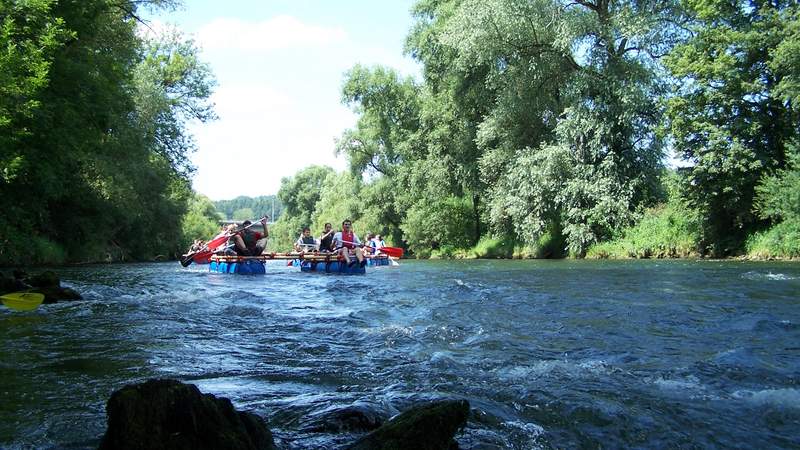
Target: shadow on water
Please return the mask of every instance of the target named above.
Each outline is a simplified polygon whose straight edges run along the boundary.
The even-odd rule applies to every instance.
[[[43,306],[29,314],[0,310],[0,448],[93,448],[105,429],[105,401],[116,388],[153,377],[171,377],[197,384],[202,391],[231,398],[235,405],[266,417],[283,448],[332,448],[351,442],[355,435],[314,431],[311,421],[334,408],[360,403],[388,417],[417,402],[442,397],[467,398],[473,407],[467,427],[458,437],[461,448],[714,447],[788,448],[800,446],[800,388],[800,265],[707,261],[405,261],[400,268],[376,268],[360,278],[305,274],[285,265],[269,264],[265,276],[212,275],[201,265],[183,269],[176,263],[103,266],[58,269],[65,283],[85,294],[87,301]]]

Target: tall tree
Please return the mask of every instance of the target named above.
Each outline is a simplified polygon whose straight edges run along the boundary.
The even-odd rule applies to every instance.
[[[667,59],[667,65],[679,82],[676,95],[668,101],[667,115],[676,148],[691,165],[686,171],[686,192],[695,207],[704,212],[706,245],[711,253],[724,254],[736,251],[744,237],[759,222],[753,208],[755,188],[762,176],[785,166],[787,147],[798,135],[800,119],[797,107],[798,5],[793,1],[736,1],[732,2],[687,0],[683,3],[693,15],[691,39],[676,47]]]
[[[13,176],[0,183],[0,207],[14,211],[12,223],[0,217],[0,227],[16,238],[11,245],[20,248],[16,256],[5,260],[22,262],[35,260],[36,246],[27,243],[44,241],[65,247],[71,259],[96,259],[112,248],[118,257],[144,257],[178,251],[181,236],[180,221],[190,195],[187,157],[193,146],[183,132],[187,120],[207,120],[212,117],[207,99],[213,82],[207,69],[196,60],[196,52],[190,42],[169,36],[158,44],[148,45],[137,35],[137,8],[171,6],[173,1],[136,1],[87,0],[80,2],[11,2],[18,12],[24,6],[47,5],[46,15],[64,34],[57,51],[53,51],[46,67],[45,81],[32,97],[36,107],[17,117],[15,138],[11,146]],[[28,24],[44,24],[33,13]],[[9,173],[4,160],[3,172]]]
[[[439,59],[448,54],[453,64],[437,64],[438,72],[455,66],[474,79],[473,85],[491,88],[482,90],[489,112],[470,118],[477,128],[478,159],[490,201],[490,219],[496,231],[515,233],[522,241],[533,242],[554,223],[563,232],[572,251],[579,255],[592,243],[608,237],[633,220],[640,205],[652,199],[661,157],[661,143],[653,131],[659,119],[654,57],[663,49],[673,12],[672,2],[583,1],[567,3],[545,0],[495,0],[486,2],[470,1],[429,1],[420,3],[430,12],[426,24],[438,24],[430,54]],[[426,72],[427,79],[441,80]]]

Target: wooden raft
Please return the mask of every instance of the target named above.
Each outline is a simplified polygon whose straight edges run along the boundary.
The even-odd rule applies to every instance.
[[[235,262],[241,262],[251,260],[259,261],[278,260],[296,260],[318,262],[344,261],[344,257],[340,254],[336,253],[300,252],[272,252],[254,256],[224,255],[212,255],[210,259],[215,262],[224,262],[228,263]],[[376,260],[389,259],[388,255],[365,255],[365,258]]]

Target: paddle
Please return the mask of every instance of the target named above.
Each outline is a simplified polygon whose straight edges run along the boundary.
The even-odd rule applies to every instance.
[[[27,311],[36,309],[43,301],[45,297],[42,293],[17,292],[0,296],[0,299],[5,306],[12,309],[22,311]]]
[[[213,253],[231,237],[261,222],[261,220],[266,219],[268,216],[264,216],[263,218],[251,223],[251,224],[231,234],[225,233],[216,237],[207,243],[204,248],[198,251],[189,253],[181,258],[180,262],[183,267],[188,267],[193,262],[207,262]]]
[[[396,247],[383,247],[375,249],[379,252],[383,252],[389,256],[397,258],[402,258],[404,251],[402,248]]]
[[[376,249],[376,251],[382,252],[392,257],[398,258],[402,258],[404,251],[402,248],[396,247],[381,247]],[[347,244],[359,245],[359,244],[349,241],[340,241]]]
[[[196,259],[201,261],[210,257],[217,248],[226,242],[232,236],[226,233],[214,238],[205,245],[203,249],[193,252],[187,254],[182,257],[180,262],[183,267],[187,267]]]

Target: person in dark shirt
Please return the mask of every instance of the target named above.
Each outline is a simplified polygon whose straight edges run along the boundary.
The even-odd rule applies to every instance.
[[[300,252],[309,252],[316,251],[318,242],[311,234],[309,227],[303,227],[302,233],[298,239],[295,243],[295,251]]]
[[[266,245],[266,239],[269,235],[267,224],[267,219],[265,216],[261,221],[264,230],[263,234],[250,229],[251,222],[247,220],[242,223],[243,230],[232,237],[236,253],[240,256],[257,256],[262,253]]]
[[[333,245],[334,245],[333,239],[334,233],[331,223],[325,223],[323,232],[319,239],[319,252],[332,252],[334,249]]]

